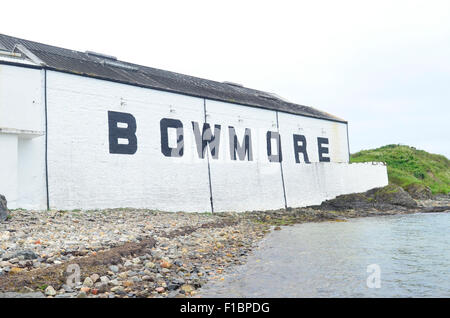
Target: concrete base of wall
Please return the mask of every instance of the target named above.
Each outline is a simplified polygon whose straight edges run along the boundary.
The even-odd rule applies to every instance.
[[[324,201],[335,197],[344,194],[363,192],[373,188],[386,186],[388,184],[387,167],[382,163],[373,163],[357,163],[353,164],[341,163],[314,163],[307,165],[298,166],[294,168],[290,167],[284,167],[284,174],[287,204],[290,207],[302,207],[319,204]]]

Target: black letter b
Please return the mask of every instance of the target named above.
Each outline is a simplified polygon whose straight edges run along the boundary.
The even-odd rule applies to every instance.
[[[137,150],[137,138],[135,134],[137,128],[136,121],[135,117],[128,113],[124,113],[118,112],[108,111],[109,138],[109,152],[112,154],[135,154]],[[119,139],[127,139],[129,144],[119,144]],[[122,123],[127,124],[127,127],[118,127],[118,123]]]

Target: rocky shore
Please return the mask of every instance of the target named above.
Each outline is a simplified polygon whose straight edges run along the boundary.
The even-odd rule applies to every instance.
[[[0,223],[0,297],[98,297],[102,298],[129,297],[196,297],[196,290],[210,280],[220,280],[228,267],[245,263],[245,257],[269,230],[279,230],[283,226],[305,222],[344,221],[348,218],[424,212],[441,212],[449,210],[450,196],[442,196],[424,200],[414,200],[398,189],[386,187],[369,191],[365,193],[342,196],[313,207],[272,211],[257,211],[241,213],[173,213],[145,210],[123,209],[87,211],[36,211],[16,210],[11,212],[6,220]]]

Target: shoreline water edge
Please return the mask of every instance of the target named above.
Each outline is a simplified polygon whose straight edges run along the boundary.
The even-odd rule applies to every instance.
[[[376,216],[450,211],[450,195],[441,195],[426,199],[413,199],[399,187],[389,186],[358,194],[344,195],[315,206],[304,208],[291,208],[273,211],[256,211],[240,213],[177,213],[146,210],[124,209],[85,211],[36,211],[18,210],[12,211],[6,220],[0,223],[0,297],[113,298],[196,297],[199,288],[212,280],[222,280],[227,269],[245,263],[246,257],[264,236],[272,230],[281,230],[282,226],[310,222],[343,222],[351,218]]]

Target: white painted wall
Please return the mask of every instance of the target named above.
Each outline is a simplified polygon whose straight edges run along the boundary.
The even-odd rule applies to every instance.
[[[44,109],[41,101],[42,97],[42,72],[39,70],[19,67],[0,64],[0,128],[10,128],[21,130],[42,131],[44,127]]]
[[[210,200],[207,161],[198,158],[193,138],[191,121],[204,122],[203,99],[174,94],[55,72],[48,72],[48,155],[50,207],[59,209],[132,207],[158,209],[168,211],[210,211]],[[137,123],[138,150],[135,155],[109,154],[107,111],[127,112],[135,116]],[[184,156],[180,158],[170,158],[162,156],[160,141],[160,121],[163,117],[180,119],[183,123],[185,132],[185,145]]]
[[[0,65],[0,147],[1,151],[0,162],[0,192],[6,196],[9,208],[29,208],[42,209],[46,208],[45,171],[45,139],[44,135],[45,111],[43,100],[44,71],[7,65]]]
[[[126,207],[160,209],[166,211],[211,211],[208,160],[198,157],[191,121],[197,121],[202,129],[205,118],[212,128],[217,124],[221,125],[221,139],[218,159],[209,158],[214,211],[265,210],[283,208],[285,204],[280,162],[269,162],[267,155],[266,132],[279,130],[282,141],[284,182],[287,205],[293,207],[315,204],[344,193],[359,192],[388,184],[385,165],[359,164],[348,164],[347,128],[345,124],[282,113],[273,111],[221,102],[207,100],[57,72],[47,70],[48,148],[48,168],[50,207],[60,209],[121,208]],[[42,209],[46,207],[45,154],[45,136],[29,132],[44,131],[45,116],[43,71],[0,65],[0,128],[17,129],[16,133],[0,133],[0,146],[3,154],[0,158],[0,193],[6,194],[10,207]],[[108,111],[131,113],[137,120],[138,151],[133,155],[109,154]],[[163,117],[182,120],[184,128],[184,156],[180,158],[165,157],[161,151],[160,121]],[[234,126],[241,143],[245,127],[252,130],[253,162],[230,159],[228,126]],[[292,133],[306,135],[310,164],[295,162]],[[328,137],[331,163],[318,163],[317,137]]]

